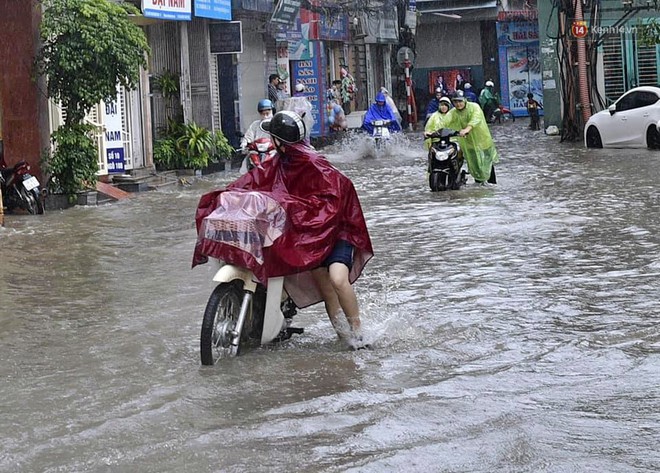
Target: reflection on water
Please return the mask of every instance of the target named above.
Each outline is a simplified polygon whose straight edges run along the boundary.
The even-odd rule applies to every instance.
[[[365,325],[375,349],[355,353],[344,351],[318,305],[300,312],[298,322],[307,332],[280,347],[265,348],[207,369],[199,366],[198,341],[202,313],[212,286],[210,264],[190,270],[194,238],[194,210],[201,193],[229,182],[236,175],[214,174],[186,188],[140,194],[126,202],[47,213],[43,216],[8,216],[0,234],[0,339],[3,442],[0,471],[361,471],[533,472],[546,471],[652,472],[660,470],[660,388],[660,334],[658,323],[660,199],[657,151],[586,150],[516,124],[492,129],[501,154],[497,186],[468,185],[459,191],[432,193],[427,188],[425,156],[419,135],[400,136],[384,156],[367,156],[361,151],[370,144],[363,134],[321,150],[356,182],[376,252],[357,285]]]

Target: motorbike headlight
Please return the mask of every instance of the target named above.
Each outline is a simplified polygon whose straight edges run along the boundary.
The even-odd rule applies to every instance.
[[[450,158],[450,150],[438,150],[434,149],[434,158],[438,161],[442,161],[446,160]]]

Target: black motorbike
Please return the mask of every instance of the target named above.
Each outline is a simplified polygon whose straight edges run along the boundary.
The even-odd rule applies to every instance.
[[[24,160],[20,161],[13,167],[8,167],[5,162],[3,154],[0,152],[0,183],[3,200],[8,212],[12,212],[16,209],[23,209],[32,214],[44,214],[44,209],[43,196],[38,179],[29,173],[30,167],[28,163]]]
[[[428,159],[428,164],[429,186],[432,192],[458,189],[467,182],[466,171],[462,169],[464,162],[463,154],[459,144],[450,140],[451,137],[458,136],[459,132],[449,129],[439,129],[426,137],[438,140],[433,142],[429,150]]]

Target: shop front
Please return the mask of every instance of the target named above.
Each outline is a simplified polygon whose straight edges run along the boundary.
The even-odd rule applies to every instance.
[[[280,32],[277,37],[278,45],[278,74],[284,78],[290,77],[288,91],[293,93],[296,83],[306,85],[303,94],[311,104],[314,123],[311,133],[311,137],[321,137],[329,134],[326,112],[327,100],[327,90],[331,88],[333,78],[337,77],[344,61],[342,44],[348,40],[348,29],[345,15],[339,12],[325,14],[301,8],[293,27]]]

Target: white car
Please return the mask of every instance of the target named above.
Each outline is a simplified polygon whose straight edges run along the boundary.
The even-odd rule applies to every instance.
[[[609,147],[614,148],[643,148],[660,149],[660,87],[642,86],[630,90],[624,94],[614,103],[606,109],[595,114],[590,118],[584,128],[584,139],[586,147],[591,148]]]

